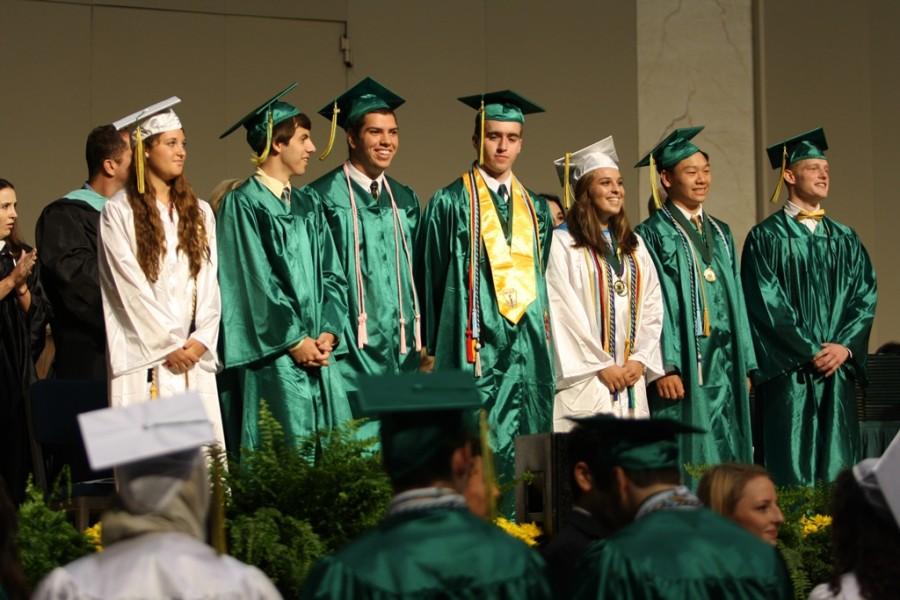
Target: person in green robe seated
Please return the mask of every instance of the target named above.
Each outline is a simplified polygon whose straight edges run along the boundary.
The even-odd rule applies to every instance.
[[[358,417],[358,376],[416,371],[420,363],[421,338],[420,309],[413,278],[412,252],[420,211],[419,199],[413,190],[386,175],[399,147],[399,129],[395,110],[405,101],[371,78],[365,78],[318,112],[332,121],[332,133],[338,125],[345,130],[349,157],[343,164],[308,185],[321,196],[323,209],[348,281],[344,298],[351,314],[342,337],[347,341],[347,353],[338,364],[354,414]],[[361,435],[377,436],[376,421],[363,427]],[[333,135],[321,160],[329,154],[335,139]]]
[[[525,187],[512,172],[523,145],[524,115],[543,110],[514,92],[502,91],[461,98],[462,103],[478,110],[473,140],[478,159],[448,186],[437,191],[426,206],[417,236],[416,275],[425,325],[425,346],[434,370],[461,369],[473,375],[487,412],[501,484],[513,480],[515,436],[550,431],[555,384],[550,349],[549,306],[544,276],[552,234],[552,220],[546,203]],[[503,513],[512,514],[512,493],[502,498]]]
[[[854,386],[866,383],[866,356],[877,296],[875,273],[865,247],[852,229],[826,216],[821,204],[828,196],[830,179],[825,133],[820,127],[767,148],[772,167],[781,170],[772,202],[780,200],[782,185],[788,189],[785,205],[752,229],[745,242],[742,260],[742,276],[759,367],[755,380],[759,433],[757,441],[765,465],[779,485],[810,485],[822,480],[830,481],[859,459],[860,445]]]
[[[453,598],[457,600],[478,599],[529,599],[550,597],[542,558],[522,543],[469,511],[463,494],[473,467],[472,443],[478,436],[474,411],[482,402],[470,375],[448,371],[431,374],[417,373],[401,375],[364,376],[360,381],[360,404],[364,414],[381,416],[380,432],[383,463],[395,492],[383,523],[333,555],[322,559],[313,567],[300,598],[340,600]]]
[[[310,136],[310,119],[293,106],[278,99],[296,87],[294,83],[233,125],[221,138],[243,125],[258,168],[254,174],[223,197],[216,212],[222,311],[219,353],[224,367],[218,382],[228,448],[255,448],[259,443],[258,418],[261,404],[264,400],[291,440],[296,441],[315,432],[336,427],[352,417],[335,358],[346,352],[347,342],[342,339],[347,312],[344,274],[321,208],[321,200],[313,190],[292,188],[289,177],[304,174],[315,147]]]
[[[678,436],[703,434],[703,430],[669,419],[629,420],[603,415],[574,419],[593,439],[596,459],[590,463],[590,476],[607,504],[616,532],[592,544],[576,568],[573,597],[577,599],[617,599],[622,598],[699,600],[717,598],[732,598],[768,600],[788,600],[794,597],[790,577],[780,556],[774,548],[735,523],[705,508],[687,487],[680,485]]]
[[[654,202],[658,210],[636,227],[655,263],[664,300],[662,355],[665,373],[649,391],[651,416],[673,418],[709,431],[710,435],[681,438],[681,452],[685,463],[714,464],[725,462],[752,462],[751,427],[748,378],[756,365],[733,238],[728,224],[709,215],[704,208],[712,179],[709,156],[690,141],[704,128],[692,127],[673,131],[635,166],[650,166]],[[657,186],[657,178],[669,196],[662,204]]]

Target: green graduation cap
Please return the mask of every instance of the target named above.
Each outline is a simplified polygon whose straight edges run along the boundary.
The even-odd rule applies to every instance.
[[[478,111],[480,122],[480,130],[479,165],[484,163],[484,132],[486,120],[517,122],[524,125],[524,115],[529,114],[544,112],[543,108],[511,90],[504,90],[457,98],[460,102]]]
[[[705,433],[705,430],[670,419],[621,419],[603,413],[589,417],[569,418],[581,427],[588,428],[598,433],[603,441],[602,447],[597,449],[608,466],[618,466],[630,470],[650,470],[680,467],[678,436],[686,434]]]
[[[291,104],[281,101],[280,98],[298,87],[295,81],[240,119],[218,137],[222,140],[243,125],[246,129],[246,141],[256,153],[251,160],[258,165],[265,161],[268,156],[272,141],[272,130],[274,126],[289,118],[300,114],[299,110]],[[261,152],[256,149],[262,148]]]
[[[318,159],[323,161],[330,153],[333,146],[337,125],[346,130],[356,125],[362,117],[373,111],[381,109],[394,110],[403,104],[405,100],[375,80],[367,76],[317,112],[331,122],[331,129],[328,143],[326,149]]]
[[[696,127],[680,128],[675,130],[660,142],[645,156],[635,164],[636,168],[650,166],[650,181],[652,194],[657,208],[661,208],[662,205],[658,188],[658,170],[670,169],[686,158],[700,151],[700,149],[690,141],[705,127],[696,125]]]
[[[784,172],[788,166],[798,161],[808,159],[827,159],[824,152],[829,148],[825,136],[824,131],[821,127],[793,137],[768,147],[766,152],[773,169],[780,169],[778,181],[770,201],[777,202],[780,196],[783,185]]]
[[[475,439],[478,431],[473,409],[480,407],[481,401],[472,376],[455,370],[429,374],[415,373],[399,375],[366,376],[361,379],[359,403],[363,415],[380,417],[382,453],[385,468],[392,479],[400,478],[420,468],[449,443],[464,437]]]

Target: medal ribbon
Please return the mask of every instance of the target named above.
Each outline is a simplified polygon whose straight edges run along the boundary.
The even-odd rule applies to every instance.
[[[513,324],[517,324],[527,308],[537,297],[535,270],[535,243],[538,229],[534,213],[530,208],[523,185],[511,177],[511,243],[507,244],[501,223],[486,183],[478,170],[474,168],[472,177],[476,190],[471,189],[472,184],[467,173],[462,176],[473,204],[477,201],[480,216],[479,220],[482,238],[493,278],[495,295],[500,314]]]

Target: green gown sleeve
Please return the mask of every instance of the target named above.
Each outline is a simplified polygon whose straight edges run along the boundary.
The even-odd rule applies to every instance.
[[[306,331],[301,322],[295,300],[284,293],[292,265],[288,264],[285,232],[274,227],[273,217],[252,198],[235,190],[223,198],[217,217],[217,234],[219,246],[228,252],[219,256],[219,281],[222,298],[228,299],[222,306],[220,345],[220,356],[226,369],[251,363],[282,353],[305,338],[315,336],[315,332]]]
[[[683,363],[683,355],[680,326],[683,321],[681,299],[683,295],[678,278],[666,274],[672,269],[666,267],[677,259],[677,248],[670,248],[666,253],[666,247],[671,245],[671,241],[663,238],[656,229],[642,224],[636,228],[636,232],[641,236],[658,272],[664,311],[663,325],[661,339],[663,366],[665,372],[682,374],[687,372],[687,367]]]
[[[742,373],[748,377],[759,368],[758,367],[748,315],[746,308],[745,293],[742,285],[740,264],[736,252],[733,236],[728,225],[724,223],[719,223],[726,235],[730,255],[733,259],[733,277],[735,298],[733,304],[736,322],[735,327],[735,332],[742,350],[741,354],[744,358],[744,369]]]
[[[877,302],[877,288],[876,277],[868,253],[856,235],[852,234],[848,276],[844,281],[838,281],[846,289],[853,290],[842,314],[842,319],[833,342],[846,346],[852,353],[851,362],[860,380],[866,382],[865,369],[869,337]]]
[[[457,227],[452,201],[445,190],[440,190],[432,198],[426,207],[417,231],[415,255],[415,274],[422,316],[424,337],[423,342],[429,354],[434,355],[437,342],[439,323],[438,317],[442,315],[443,301],[451,258],[452,239]]]

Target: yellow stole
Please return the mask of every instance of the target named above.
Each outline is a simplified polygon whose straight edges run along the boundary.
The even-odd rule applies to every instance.
[[[533,209],[524,187],[513,176],[510,181],[512,229],[511,244],[507,244],[501,223],[488,188],[479,170],[473,169],[477,194],[471,188],[470,172],[464,173],[462,177],[472,202],[478,201],[481,235],[488,258],[500,314],[512,323],[517,324],[530,304],[537,298],[535,270],[535,241],[538,229]]]

